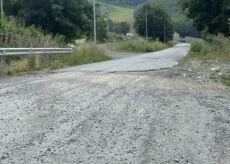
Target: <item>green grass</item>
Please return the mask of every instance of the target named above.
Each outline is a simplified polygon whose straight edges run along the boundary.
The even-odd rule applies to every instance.
[[[202,62],[203,63],[211,63],[216,61],[221,62],[225,62],[229,63],[230,61],[230,38],[226,37],[223,36],[223,35],[220,35],[216,36],[210,36],[205,39],[205,40],[192,43],[192,45],[188,55],[181,61],[181,65],[183,65],[185,66],[195,59]],[[224,75],[221,78],[219,75],[218,79],[225,85],[230,87],[230,78]]]
[[[124,21],[133,22],[133,18],[134,20],[133,16],[134,10],[129,8],[119,7],[115,6],[111,6],[112,10],[112,11],[109,15],[112,20],[119,22]]]
[[[148,42],[143,39],[134,39],[136,40],[131,40],[125,41],[114,43],[111,46],[111,48],[118,51],[129,52],[152,52],[162,50],[173,46],[176,44],[173,42],[163,43],[159,41],[150,41]]]
[[[122,7],[109,4],[101,3],[100,2],[102,12],[105,13],[107,13],[109,16],[109,18],[116,22],[120,22],[124,21],[133,22],[133,17],[134,9],[130,8]]]
[[[192,45],[188,56],[183,60],[188,61],[195,58],[203,61],[212,60],[216,60],[216,59],[224,61],[230,61],[230,38],[225,37],[222,35],[218,35],[220,36],[213,36],[206,39],[206,40],[195,42]]]
[[[133,34],[134,32],[133,26],[134,22],[134,9],[126,7],[122,7],[114,5],[102,3],[100,3],[101,7],[101,9],[102,13],[103,13],[107,14],[110,19],[115,22],[128,22],[131,26],[131,30],[130,30]]]
[[[230,78],[222,78],[221,81],[223,84],[229,87],[230,87]]]
[[[112,59],[110,57],[106,56],[104,50],[98,47],[96,47],[92,44],[86,44],[74,49],[73,53],[69,55],[30,55],[22,57],[9,57],[5,58],[5,60],[4,64],[0,64],[0,75],[10,75],[21,72],[25,72],[36,71],[48,68],[49,69],[55,69],[64,67],[91,63],[103,61]]]
[[[69,56],[65,56],[59,61],[62,66],[69,66],[85,64],[97,62],[109,60],[111,59],[110,57],[106,56],[104,51],[102,48],[96,47],[92,44],[84,44],[86,45],[82,45],[82,46],[75,49],[74,50],[73,54],[72,54]]]

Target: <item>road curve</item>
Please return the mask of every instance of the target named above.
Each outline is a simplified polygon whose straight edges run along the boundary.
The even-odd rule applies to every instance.
[[[70,68],[51,73],[0,78],[0,164],[12,163],[23,164],[39,164],[43,163],[52,164],[76,164],[81,163],[86,164],[90,163],[101,164],[186,164],[230,164],[230,93],[228,89],[222,86],[193,81],[185,76],[186,72],[176,67],[157,71],[139,72],[143,67],[136,72],[106,73],[101,62],[99,70],[93,67],[98,64]],[[176,61],[184,55],[172,54],[164,54],[165,61],[174,56],[171,60]],[[184,52],[185,46],[169,49],[175,52]],[[153,65],[157,63],[152,59],[159,53],[154,53],[153,57],[148,54]],[[122,70],[131,70],[121,66]],[[123,60],[129,62],[132,58]],[[100,70],[99,74],[94,72]]]
[[[120,59],[91,64],[75,67],[59,70],[60,71],[68,71],[66,72],[75,71],[96,72],[128,72],[145,71],[156,70],[170,68],[171,68],[179,63],[177,62],[182,59],[188,53],[190,46],[190,44],[186,43],[181,43],[171,48],[164,50],[156,52],[148,53],[134,56]]]

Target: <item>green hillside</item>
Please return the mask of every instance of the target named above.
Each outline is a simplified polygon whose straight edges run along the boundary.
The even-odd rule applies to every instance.
[[[163,3],[169,10],[172,14],[174,22],[181,21],[185,19],[185,15],[183,13],[181,9],[177,3],[177,0],[99,0],[99,1],[104,3],[99,3],[103,5],[102,9],[104,12],[106,11],[112,20],[117,21],[123,21],[132,20],[133,18],[133,13],[135,8],[139,5],[143,3],[150,2],[156,2]]]
[[[126,21],[132,23],[133,21],[133,17],[134,9],[131,8],[118,6],[109,4],[101,3],[100,4],[102,13],[105,15],[106,15],[111,19],[116,22]]]
[[[152,2],[159,2],[165,4],[165,6],[169,8],[171,11],[176,12],[180,11],[181,10],[177,3],[177,0],[99,0],[99,1],[104,3],[116,5],[120,6],[131,7],[135,8],[137,6],[143,3]]]

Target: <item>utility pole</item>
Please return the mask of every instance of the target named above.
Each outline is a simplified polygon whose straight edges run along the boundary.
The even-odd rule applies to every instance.
[[[1,0],[1,19],[2,21],[4,16],[3,5],[3,0]]]
[[[146,7],[146,41],[148,41],[148,11]]]
[[[164,42],[166,42],[166,25],[165,16],[163,20],[164,20]]]
[[[96,46],[97,40],[96,27],[96,0],[94,0],[93,3],[93,11],[94,15],[93,13],[94,21],[94,42]]]
[[[230,33],[230,17],[228,20],[229,30]]]

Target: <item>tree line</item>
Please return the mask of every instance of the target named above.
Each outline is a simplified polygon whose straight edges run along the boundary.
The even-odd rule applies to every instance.
[[[206,0],[178,0],[181,7],[191,20],[185,24],[181,23],[176,30],[173,22],[172,15],[167,7],[162,3],[146,3],[138,7],[135,11],[134,16],[135,20],[134,27],[136,31],[139,35],[144,36],[148,33],[148,36],[153,39],[158,39],[161,41],[167,41],[171,39],[174,31],[179,31],[185,35],[192,32],[196,33],[195,29],[190,29],[193,23],[197,30],[203,34],[208,33],[213,34],[222,33],[227,36],[230,36],[228,21],[230,17],[230,0],[224,0],[214,1]],[[64,36],[67,42],[76,38],[85,37],[89,39],[93,37],[93,9],[92,2],[87,0],[41,0],[37,1],[31,0],[7,0],[5,3],[5,14],[9,16],[14,16],[21,22],[27,26],[33,25],[36,27],[41,28],[44,32],[54,34],[52,35],[60,34]],[[110,20],[105,20],[104,15],[100,12],[98,3],[97,8],[97,37],[99,41],[104,41],[107,36],[107,32],[109,31],[121,34],[126,34],[130,29],[130,25],[124,22],[115,23]],[[146,32],[146,15],[148,19],[148,29]]]
[[[230,36],[229,22],[230,14],[230,0],[220,0],[216,1],[204,0],[179,0],[179,3],[186,14],[191,20],[189,20],[184,25],[183,22],[177,26],[177,31],[182,33],[183,35],[187,35],[188,33],[192,33],[196,36],[200,35],[196,31],[196,30],[191,28],[192,23],[200,33],[205,36],[209,34],[213,34],[215,35],[220,33],[226,36]],[[134,26],[136,30],[140,35],[145,36],[147,32],[149,36],[154,39],[158,39],[162,41],[167,40],[165,41],[171,40],[172,34],[175,30],[172,22],[172,18],[169,11],[163,4],[159,3],[147,3],[142,5],[136,10],[134,15],[135,19],[135,23]],[[146,22],[145,18],[147,15],[148,21],[148,31],[146,31]]]
[[[221,33],[227,35],[225,36],[229,36],[230,34],[228,23],[228,19],[230,18],[230,1],[228,0],[220,0],[216,1],[204,0],[179,0],[179,2],[184,10],[187,12],[187,16],[191,18],[192,18],[193,21],[196,28],[204,33],[216,34]]]
[[[18,18],[17,19],[21,22],[25,23],[25,25],[34,25],[44,30],[45,32],[55,34],[53,35],[60,34],[65,36],[66,40],[71,40],[75,38],[84,37],[84,36],[90,38],[94,35],[92,34],[93,24],[93,6],[89,1],[85,0],[35,0],[37,1],[31,0],[9,0],[5,2],[5,11],[6,15],[11,15]],[[98,39],[102,41],[106,36],[106,23],[102,15],[98,9],[97,11],[97,23]]]

